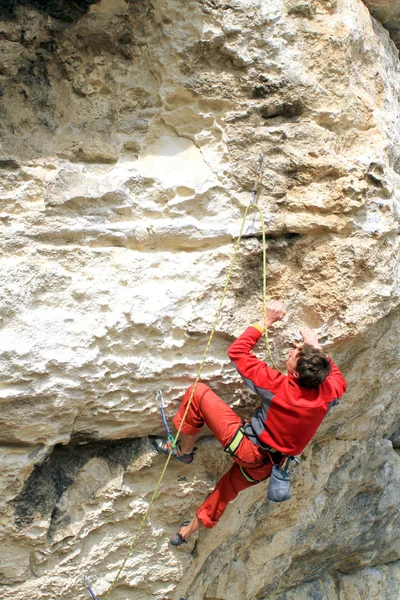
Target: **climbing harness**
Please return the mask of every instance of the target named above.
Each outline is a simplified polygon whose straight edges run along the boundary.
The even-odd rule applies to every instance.
[[[245,434],[243,426],[241,427],[240,427],[231,441],[225,448],[224,446],[224,450],[229,456],[234,456],[236,451],[239,447],[244,438]]]
[[[275,453],[279,452],[276,449],[262,444],[258,441],[257,443],[250,438],[248,433],[250,425],[250,430],[252,431],[251,427],[249,422],[244,422],[242,426],[238,430],[230,442],[227,446],[225,446],[224,450],[229,456],[234,456],[242,441],[244,437],[248,437],[255,444],[263,450],[269,453]],[[255,434],[252,432],[253,438]]]
[[[299,461],[297,457],[292,456],[288,456],[284,468],[283,468],[278,464],[273,464],[268,490],[268,499],[274,502],[283,502],[291,498],[290,489],[290,476],[292,471],[288,470],[291,461],[294,461],[299,466]],[[268,478],[257,480],[251,477],[247,471],[239,464],[239,468],[243,476],[249,483],[256,484]]]
[[[240,465],[239,464],[239,469],[244,478],[250,483],[254,484],[258,484],[259,483],[265,479],[269,478],[267,476],[266,478],[259,480],[257,480],[251,477],[245,468]]]
[[[243,424],[244,433],[252,443],[260,448],[264,451],[270,453],[278,453],[279,451],[274,448],[263,443],[261,441],[258,437],[254,431],[250,421],[245,420]]]
[[[232,274],[234,264],[238,251],[246,219],[250,211],[255,208],[259,212],[262,229],[263,261],[263,313],[265,326],[267,322],[267,304],[266,281],[267,266],[266,259],[266,247],[265,228],[263,212],[257,204],[257,191],[259,182],[263,174],[264,160],[261,152],[259,157],[255,162],[255,180],[252,192],[252,198],[250,204],[246,208],[242,220],[238,237],[236,241],[221,297],[208,340],[200,365],[188,402],[175,438],[171,434],[171,450],[168,456],[160,476],[138,529],[129,546],[128,550],[122,563],[103,600],[107,600],[120,577],[120,576],[148,517],[150,511],[158,492],[170,461],[173,454],[173,450],[177,443],[182,428],[191,405],[196,388],[199,381],[218,322]],[[267,353],[274,368],[278,370],[271,353],[267,329],[266,325],[264,332]],[[162,411],[164,424],[167,428],[165,416],[164,405],[162,395],[157,394],[157,398],[160,402],[160,406]],[[89,586],[87,586],[94,600],[97,600]]]

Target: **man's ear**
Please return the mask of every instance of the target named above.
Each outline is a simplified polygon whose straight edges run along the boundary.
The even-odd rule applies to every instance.
[[[298,372],[296,371],[293,372],[293,376],[295,379],[299,379],[300,378]]]

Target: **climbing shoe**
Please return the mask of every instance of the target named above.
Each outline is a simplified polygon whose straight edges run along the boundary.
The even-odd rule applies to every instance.
[[[181,524],[181,525],[177,533],[174,534],[170,539],[170,544],[173,546],[177,547],[183,544],[183,543],[187,543],[187,540],[184,539],[181,534],[180,531],[183,527],[189,525],[190,521],[186,521]]]
[[[172,445],[170,441],[163,439],[157,438],[152,440],[152,443],[157,452],[161,454],[169,455],[171,451]],[[180,452],[180,447],[178,443],[178,446],[172,449],[172,456],[177,459],[177,460],[186,464],[189,464],[193,462],[197,448],[194,448],[190,454],[184,454],[178,455],[178,448]]]

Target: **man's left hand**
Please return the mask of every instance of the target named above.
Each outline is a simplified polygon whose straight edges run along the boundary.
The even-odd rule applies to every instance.
[[[301,330],[300,329],[300,333],[303,338],[305,344],[313,346],[314,348],[322,350],[322,348],[318,341],[318,337],[316,333],[311,329],[307,327],[306,327]]]

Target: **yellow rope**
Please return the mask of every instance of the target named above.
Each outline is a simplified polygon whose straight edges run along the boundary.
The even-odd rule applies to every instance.
[[[194,395],[196,387],[199,381],[216,328],[231,277],[233,267],[237,254],[242,235],[245,222],[250,209],[254,207],[259,211],[262,225],[263,253],[263,309],[265,328],[265,335],[266,349],[270,359],[275,369],[277,369],[271,353],[267,330],[267,310],[266,277],[267,272],[266,253],[265,227],[263,214],[260,208],[255,204],[250,204],[245,211],[242,221],[239,235],[236,242],[233,255],[229,266],[228,273],[219,306],[212,327],[207,344],[187,405],[180,425],[172,445],[175,446],[179,437]],[[173,447],[172,447],[165,464],[160,477],[138,530],[131,542],[127,553],[117,574],[108,590],[104,600],[108,599],[120,576],[146,521],[161,484],[172,455]]]

